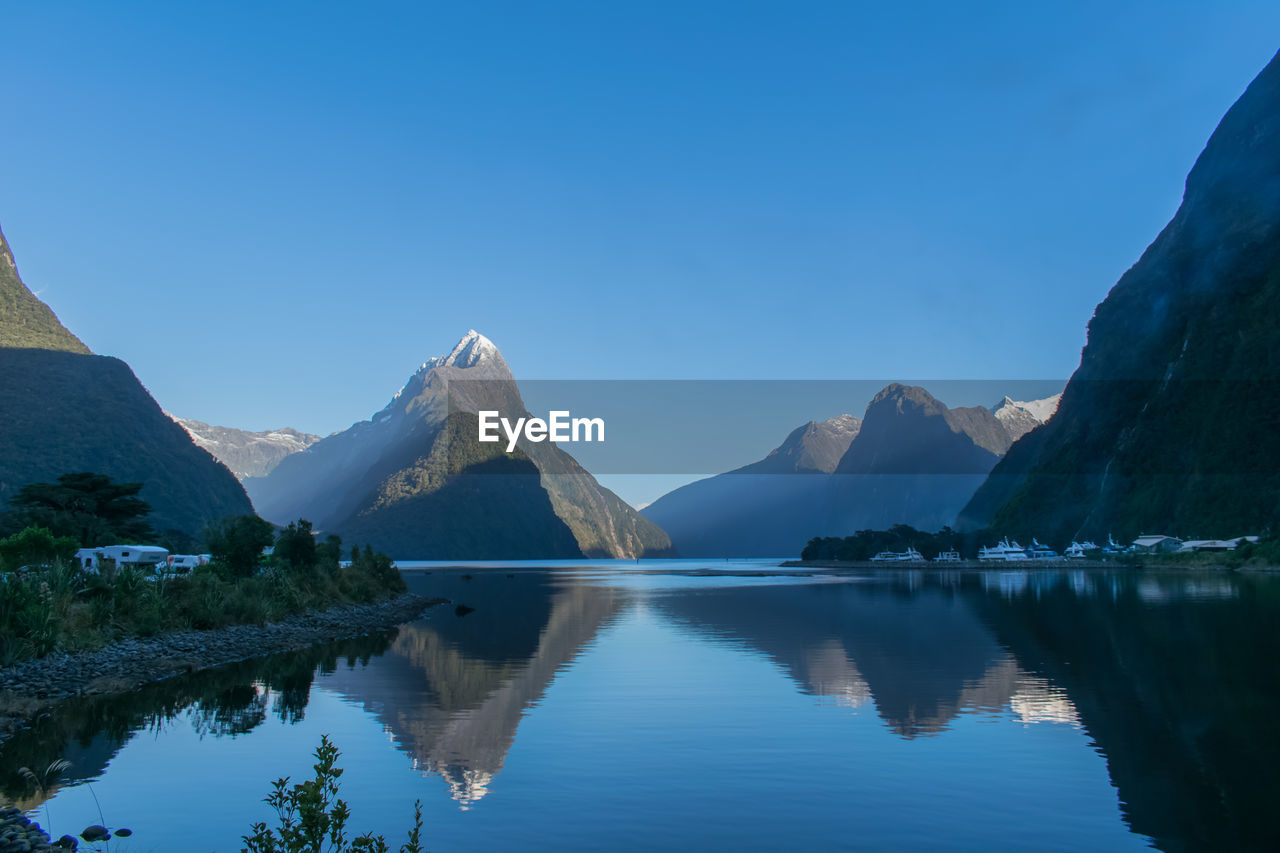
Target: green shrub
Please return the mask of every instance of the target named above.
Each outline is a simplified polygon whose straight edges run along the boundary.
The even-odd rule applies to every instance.
[[[317,548],[311,522],[300,518],[297,522],[292,522],[280,531],[276,538],[273,556],[274,563],[293,573],[313,572],[316,568]]]
[[[276,812],[278,825],[272,829],[264,821],[253,825],[252,834],[241,837],[245,844],[242,853],[367,853],[388,853],[390,849],[384,836],[369,833],[347,840],[346,825],[350,815],[350,808],[339,796],[339,780],[344,771],[335,765],[340,752],[324,734],[315,752],[314,778],[291,786],[288,777],[275,780],[272,793],[264,799]],[[399,848],[400,853],[422,853],[420,838],[422,826],[421,801],[416,801],[414,823],[407,842]]]
[[[340,542],[333,537],[315,546],[313,564],[305,565],[275,561],[263,573],[235,571],[235,560],[218,560],[185,576],[148,577],[135,565],[106,562],[98,573],[87,573],[76,562],[57,559],[40,569],[0,576],[0,666],[47,654],[55,649],[74,650],[93,648],[126,636],[145,636],[183,628],[211,629],[233,624],[260,624],[303,612],[354,602],[369,602],[405,591],[404,583],[389,558],[370,549],[356,550],[354,563],[342,567],[338,560]],[[224,529],[252,532],[253,525],[236,523]],[[32,533],[26,539],[46,541],[43,533]]]
[[[36,526],[28,526],[19,532],[0,540],[0,568],[15,570],[25,565],[46,566],[58,561],[71,561],[78,546],[75,538],[56,536],[47,528]]]
[[[247,577],[256,573],[262,558],[262,551],[274,542],[274,533],[271,524],[254,515],[242,515],[225,518],[210,525],[205,532],[205,540],[214,559],[220,563],[235,577]]]

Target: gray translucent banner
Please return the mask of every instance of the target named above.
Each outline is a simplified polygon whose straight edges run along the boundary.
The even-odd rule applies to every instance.
[[[933,398],[947,409],[980,408],[988,413],[969,412],[968,421],[988,421],[987,415],[1007,397],[1015,401],[1038,401],[1060,393],[1066,383],[1063,379],[1017,380],[921,380],[896,382],[887,380],[521,380],[518,385],[500,380],[452,380],[449,385],[449,413],[496,412],[508,421],[505,428],[488,415],[488,436],[499,438],[485,447],[507,452],[510,433],[524,417],[551,421],[553,411],[561,421],[586,420],[603,422],[603,441],[598,440],[598,430],[579,429],[577,442],[530,441],[526,430],[521,428],[518,448],[534,458],[543,473],[570,472],[573,459],[595,475],[671,475],[698,476],[722,473],[762,460],[798,428],[847,414],[863,420],[869,403],[888,387],[897,384],[924,389],[928,397],[912,394],[912,400]],[[944,464],[938,473],[968,473]],[[903,473],[919,474],[921,459]],[[480,432],[478,417],[466,427]],[[572,460],[563,459],[552,447],[570,455]],[[572,434],[568,424],[561,432]]]

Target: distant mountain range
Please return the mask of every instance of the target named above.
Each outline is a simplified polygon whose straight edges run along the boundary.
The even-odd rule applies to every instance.
[[[164,414],[126,364],[115,358],[93,355],[21,281],[9,246],[0,233],[0,509],[24,484],[55,480],[60,474],[89,471],[105,474],[118,481],[145,483],[140,496],[152,506],[151,522],[158,531],[172,529],[198,535],[208,521],[228,515],[253,512],[247,496],[230,471],[193,443],[187,433]]]
[[[1159,532],[1199,537],[1221,537],[1280,530],[1280,384],[1280,126],[1280,54],[1270,62],[1221,121],[1188,176],[1183,201],[1175,216],[1094,312],[1080,364],[1062,395],[1059,411],[1044,429],[1032,432],[1014,446],[965,509],[960,520],[964,526],[1054,541]]]
[[[527,414],[515,380],[496,346],[482,335],[470,330],[448,354],[423,363],[390,402],[370,419],[314,443],[304,451],[284,457],[265,477],[248,477],[244,482],[260,514],[277,524],[303,517],[351,542],[368,543],[399,558],[500,559],[594,556],[628,557],[670,554],[670,541],[661,530],[600,484],[570,456],[554,444],[521,442],[517,453],[508,455],[501,444],[479,444],[474,414],[481,409],[498,409],[508,418]]]
[[[197,420],[168,415],[183,427],[198,446],[206,450],[227,467],[240,479],[265,476],[285,457],[304,450],[323,437],[286,427],[272,430],[254,432],[223,426],[215,426]]]
[[[900,522],[931,530],[950,524],[1012,442],[1053,414],[1057,397],[1020,403],[1007,397],[991,409],[979,407],[950,409],[919,387],[891,384],[874,397],[861,420],[848,414],[823,422],[811,422],[794,430],[777,449],[756,463],[676,489],[641,510],[666,531],[681,556],[795,556],[813,535],[847,535],[859,529],[887,527]]]

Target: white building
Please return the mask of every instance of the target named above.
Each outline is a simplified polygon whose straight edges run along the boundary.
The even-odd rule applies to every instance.
[[[1151,554],[1176,551],[1182,546],[1183,542],[1179,538],[1162,535],[1144,535],[1136,539],[1132,544],[1130,550],[1140,553]]]
[[[1178,549],[1179,553],[1200,552],[1220,552],[1234,550],[1242,544],[1256,542],[1260,539],[1256,536],[1242,536],[1231,539],[1215,540],[1190,540],[1183,542]]]

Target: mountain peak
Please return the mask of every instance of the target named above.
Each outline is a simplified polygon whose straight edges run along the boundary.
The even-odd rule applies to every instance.
[[[810,472],[831,473],[857,434],[862,422],[852,414],[843,414],[824,421],[810,421],[792,431],[782,443],[761,460],[736,470],[736,473],[785,473]]]
[[[992,413],[1000,420],[1023,419],[1024,413],[1039,424],[1046,422],[1057,410],[1062,395],[1060,393],[1049,397],[1028,401],[1017,401],[1006,395],[1001,401],[991,408]]]
[[[893,407],[899,414],[911,410],[922,410],[924,414],[940,414],[947,411],[947,407],[939,401],[925,389],[919,386],[910,386],[895,382],[890,384],[877,393],[867,408],[867,417],[873,412],[871,411]]]
[[[35,295],[21,280],[11,251],[1,231],[0,234],[0,347],[58,350],[90,355],[90,350],[60,322],[52,310]]]
[[[428,370],[439,367],[469,368],[502,357],[493,341],[471,328],[458,342],[452,350],[446,355],[430,359],[422,364],[422,370]]]

